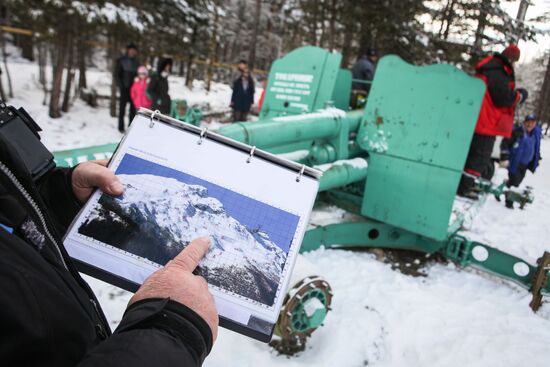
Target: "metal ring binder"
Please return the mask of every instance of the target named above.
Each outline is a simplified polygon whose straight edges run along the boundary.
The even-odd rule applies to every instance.
[[[249,157],[247,159],[247,163],[250,163],[254,155],[255,149],[256,151],[256,146],[252,146],[251,150],[249,154]]]
[[[160,114],[160,111],[159,110],[155,110],[151,115],[150,117],[150,121],[149,128],[153,128],[154,124],[154,119],[156,115]]]
[[[202,128],[201,132],[200,133],[199,139],[197,143],[199,145],[201,145],[206,135],[207,128]]]
[[[254,152],[254,157],[260,158],[280,165],[297,172],[302,171],[302,176],[311,177],[318,180],[322,176],[322,172],[314,168],[302,165],[298,163],[276,156],[275,154],[269,153],[260,149],[256,149]],[[169,116],[161,114],[155,114],[156,121],[158,121],[180,130],[185,130],[194,134],[201,136],[198,144],[201,144],[206,134],[207,129],[194,126],[195,125],[186,124]],[[208,139],[216,142],[227,145],[244,152],[249,153],[252,147],[244,143],[236,141],[218,134],[214,131],[208,131]],[[142,107],[136,112],[141,115],[149,118],[153,115],[153,111],[147,109]]]
[[[303,164],[298,175],[296,179],[296,182],[300,182],[301,179],[303,175],[306,168],[306,166],[307,165]]]

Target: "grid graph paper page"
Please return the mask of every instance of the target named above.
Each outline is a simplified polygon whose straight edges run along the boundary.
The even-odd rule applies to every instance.
[[[150,128],[148,118],[138,115],[132,124],[130,131],[113,157],[110,167],[117,175],[125,187],[125,193],[117,199],[96,191],[75,221],[66,237],[65,244],[71,256],[140,285],[145,278],[179,253],[192,239],[206,235],[212,239],[211,249],[197,270],[208,282],[220,315],[244,325],[254,324],[256,329],[268,329],[276,322],[290,276],[317,191],[318,182],[306,176],[296,183],[297,172],[257,158],[247,163],[248,154],[207,139],[200,144],[196,135],[159,123]]]

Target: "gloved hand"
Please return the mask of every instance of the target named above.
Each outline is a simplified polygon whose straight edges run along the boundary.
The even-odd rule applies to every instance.
[[[518,92],[519,92],[521,96],[519,102],[521,104],[522,104],[527,100],[528,96],[528,91],[526,89],[522,88],[518,88],[517,91]]]
[[[499,165],[502,168],[508,168],[509,166],[509,160],[500,160]]]

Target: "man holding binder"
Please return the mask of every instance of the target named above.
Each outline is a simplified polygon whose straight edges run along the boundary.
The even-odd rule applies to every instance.
[[[8,107],[0,101],[0,325],[0,365],[5,366],[180,366],[199,366],[208,354],[217,335],[218,318],[214,302],[204,279],[191,273],[209,247],[209,238],[198,238],[162,269],[152,274],[131,299],[119,326],[112,334],[104,315],[91,289],[80,276],[62,244],[62,236],[82,205],[96,187],[111,195],[121,195],[123,187],[113,173],[105,167],[105,161],[83,163],[73,169],[54,168],[51,162],[51,155],[37,139],[39,128],[24,110]]]

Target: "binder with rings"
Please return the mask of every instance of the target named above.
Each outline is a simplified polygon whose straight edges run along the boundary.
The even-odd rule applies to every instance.
[[[203,128],[192,125],[162,114],[158,110],[154,111],[144,108],[140,108],[137,112],[138,115],[146,116],[150,121],[149,127],[153,129],[155,122],[160,122],[185,131],[198,135],[199,138],[196,144],[201,145],[207,139],[209,139],[248,153],[247,163],[250,163],[253,157],[258,157],[289,169],[296,171],[297,175],[296,182],[300,182],[301,177],[305,175],[317,179],[321,178],[322,172],[314,168],[285,159],[265,151],[257,149],[255,146],[251,146],[228,138],[211,131],[204,127]]]
[[[82,272],[130,291],[135,291],[150,274],[159,269],[195,238],[208,234],[214,243],[196,271],[207,280],[216,303],[221,326],[264,342],[270,340],[277,321],[318,189],[321,172],[305,165],[293,162],[252,146],[228,138],[210,130],[185,123],[155,111],[141,108],[137,113],[125,136],[121,140],[108,165],[120,179],[125,189],[122,197],[114,198],[96,191],[73,222],[64,240],[64,244]]]

